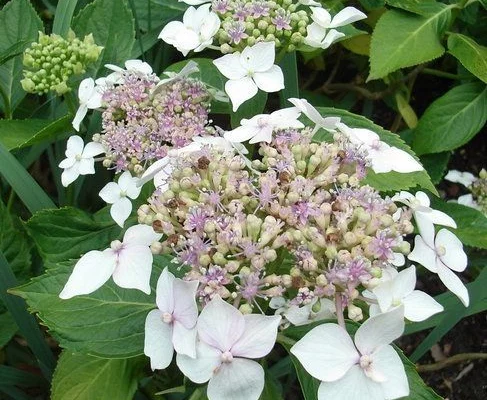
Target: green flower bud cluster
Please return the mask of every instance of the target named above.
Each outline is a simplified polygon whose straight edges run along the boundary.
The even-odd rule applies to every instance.
[[[310,20],[307,10],[299,9],[300,5],[291,0],[215,0],[212,8],[222,19],[221,27],[216,36],[223,53],[229,53],[242,50],[246,47],[262,41],[275,41],[276,48],[293,51],[302,43],[307,33],[306,29]]]
[[[39,31],[39,40],[31,45],[24,53],[23,63],[25,68],[23,72],[25,78],[21,80],[22,87],[26,92],[43,94],[53,91],[59,96],[69,91],[68,81],[71,76],[85,74],[87,66],[97,60],[103,48],[95,44],[92,34],[85,36],[83,40],[76,37],[74,32],[70,31],[67,39],[55,34],[47,35]]]
[[[473,198],[478,205],[480,209],[483,213],[487,215],[487,171],[484,169],[482,169],[479,174],[479,178],[476,181],[472,183],[471,190]]]

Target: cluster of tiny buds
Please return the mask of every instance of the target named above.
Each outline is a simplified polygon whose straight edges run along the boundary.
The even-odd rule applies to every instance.
[[[487,214],[487,171],[484,169],[482,169],[479,174],[479,178],[473,182],[470,188],[472,193],[473,198],[478,205],[481,211],[485,214]]]
[[[218,294],[245,312],[272,298],[285,297],[293,305],[315,304],[318,299],[342,297],[351,319],[360,318],[355,302],[359,287],[374,287],[384,268],[389,267],[398,254],[409,254],[409,245],[402,238],[413,231],[410,212],[396,213],[397,207],[389,198],[384,199],[372,188],[361,184],[365,161],[356,156],[346,156],[350,150],[343,142],[312,143],[308,129],[276,131],[272,143],[259,145],[259,160],[254,160],[251,167],[239,156],[207,148],[178,158],[168,182],[168,190],[155,192],[148,203],[138,209],[139,222],[152,225],[155,230],[165,235],[165,240],[151,249],[156,253],[175,254],[177,262],[191,268],[185,278],[200,280],[199,299],[204,302]]]
[[[21,80],[22,87],[26,91],[32,93],[45,94],[52,90],[58,95],[62,95],[70,90],[68,83],[69,78],[74,75],[81,75],[85,73],[87,66],[97,60],[103,48],[95,44],[92,34],[86,36],[81,40],[75,36],[74,32],[70,31],[66,39],[56,34],[46,35],[39,31],[39,41],[32,43],[30,47],[25,50],[24,54],[23,63],[25,68],[23,73],[25,78]]]
[[[283,48],[289,51],[294,51],[296,47],[303,43],[309,21],[308,13],[305,9],[298,10],[299,5],[290,0],[212,0],[212,10],[218,14],[222,21],[221,27],[216,36],[222,52],[227,53],[240,50],[261,41],[274,41],[277,48]]]

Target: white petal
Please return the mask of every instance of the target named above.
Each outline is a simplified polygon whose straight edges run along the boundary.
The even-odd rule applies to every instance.
[[[355,344],[362,355],[371,354],[379,348],[390,343],[401,336],[404,330],[404,310],[403,306],[399,306],[386,313],[380,314],[369,319],[362,324],[356,332],[354,340]]]
[[[459,196],[457,200],[458,204],[477,209],[481,209],[480,207],[475,201],[472,194],[467,194],[465,195]]]
[[[241,143],[251,139],[260,131],[254,126],[240,126],[232,130],[225,132],[224,137],[227,140],[234,143]]]
[[[177,321],[173,322],[173,334],[172,339],[174,348],[178,354],[186,355],[192,358],[196,358],[196,343],[197,331],[196,327],[189,329],[185,328],[182,324]]]
[[[134,60],[129,60],[125,61],[125,67],[127,71],[131,71],[138,72],[144,75],[148,75],[152,74],[153,71],[151,66],[147,63],[141,60],[137,59],[132,59]]]
[[[382,312],[387,312],[391,307],[393,302],[394,296],[393,289],[393,285],[391,281],[385,281],[377,286],[377,287],[373,289],[373,293],[376,297],[379,307]]]
[[[253,78],[258,88],[265,92],[269,93],[278,91],[284,89],[284,78],[282,70],[279,66],[273,65],[268,71],[255,73]]]
[[[369,379],[364,373],[359,365],[352,366],[344,377],[338,380],[331,382],[321,382],[318,391],[318,400],[384,400],[383,392],[380,384]]]
[[[272,349],[275,343],[277,335],[277,330],[282,317],[278,316],[267,316],[256,314],[250,314],[248,315],[244,315],[245,325],[245,329],[242,335],[234,345],[231,351],[233,356],[249,358],[261,358],[268,354]]]
[[[137,245],[150,246],[154,241],[158,241],[163,235],[155,232],[151,226],[146,225],[142,224],[138,224],[128,228],[124,235],[123,242],[124,244]]]
[[[443,311],[443,306],[427,294],[419,290],[415,290],[403,299],[404,311],[405,318],[411,321],[416,322],[423,321],[427,319],[431,316],[438,313]]]
[[[369,311],[369,316],[372,317],[377,315],[381,313],[383,313],[382,312],[379,306],[375,304],[370,304]]]
[[[457,225],[455,221],[450,216],[443,212],[436,210],[432,210],[429,216],[433,223],[436,224],[445,226],[453,228],[457,228]]]
[[[318,124],[323,118],[316,108],[311,105],[306,99],[291,98],[287,100],[290,102],[310,119],[313,123]]]
[[[125,222],[130,215],[132,210],[132,204],[130,200],[126,197],[124,197],[113,203],[110,209],[110,214],[113,219],[119,226],[123,228]]]
[[[299,326],[310,322],[311,305],[305,305],[301,307],[296,305],[292,305],[282,314],[286,319],[294,325]]]
[[[143,174],[138,181],[138,186],[141,186],[155,177],[155,175],[162,171],[163,171],[167,168],[171,161],[171,157],[165,157],[155,162],[150,166],[149,166]]]
[[[78,95],[80,102],[80,103],[84,103],[88,102],[90,98],[93,94],[95,86],[95,81],[91,78],[87,78],[83,80],[80,83],[78,90]]]
[[[191,281],[184,281],[180,279],[175,279],[173,282],[173,294],[175,299],[173,316],[175,320],[181,323],[185,328],[190,329],[195,327],[198,316],[198,310],[195,296],[198,288],[199,282],[195,280]]]
[[[68,299],[74,296],[92,293],[103,285],[111,276],[115,269],[116,258],[112,256],[110,252],[90,251],[81,257],[76,264],[67,282],[59,296],[61,299]]]
[[[425,242],[429,247],[434,248],[434,242],[435,230],[434,225],[430,218],[429,214],[433,211],[430,209],[426,211],[421,211],[416,209],[413,214],[415,219],[418,230],[421,236]]]
[[[172,342],[173,330],[171,325],[162,321],[160,310],[151,310],[146,318],[145,325],[144,354],[150,358],[151,368],[152,370],[159,369],[164,369],[168,367],[172,359],[174,351]]]
[[[297,357],[300,362],[309,374],[318,379],[324,381],[334,381],[343,377],[352,366],[358,362],[359,355],[349,335],[343,328],[336,324],[323,324],[314,328],[309,332],[291,348],[290,352]]]
[[[468,187],[474,182],[478,179],[472,174],[468,172],[461,172],[457,170],[450,170],[443,179],[456,183],[460,183],[465,186]]]
[[[129,198],[135,199],[139,196],[141,189],[137,184],[138,179],[136,177],[132,177],[131,173],[129,171],[125,171],[125,172],[121,174],[118,180],[118,184],[120,187],[120,189],[124,191]]]
[[[405,257],[404,255],[400,253],[394,252],[393,254],[393,258],[388,261],[392,264],[392,265],[397,267],[402,266],[405,264]],[[397,210],[400,211],[400,210],[401,209]]]
[[[236,80],[230,80],[226,82],[225,86],[225,90],[231,100],[234,113],[238,109],[241,104],[255,96],[258,92],[258,88],[252,79],[248,77],[246,77]]]
[[[327,29],[321,26],[315,22],[313,22],[307,26],[307,33],[305,38],[304,43],[312,47],[320,48],[324,39],[325,39],[327,33]]]
[[[96,109],[101,107],[102,105],[102,94],[98,89],[93,92],[91,97],[90,97],[86,103],[86,107],[89,109]]]
[[[419,162],[414,159],[414,157],[405,151],[391,146],[386,152],[386,156],[390,157],[392,170],[401,173],[407,173],[425,170]]]
[[[329,26],[333,28],[339,27],[367,18],[367,15],[353,7],[345,7],[333,17]]]
[[[149,295],[151,291],[150,284],[150,279],[152,267],[153,257],[151,250],[147,246],[131,245],[123,248],[119,253],[118,264],[113,274],[113,280],[119,287],[130,289],[137,289]]]
[[[104,186],[99,193],[99,195],[106,203],[111,204],[115,203],[116,202],[121,199],[120,194],[121,190],[118,184],[114,182],[110,182]]]
[[[178,366],[182,373],[192,381],[196,383],[203,383],[208,381],[212,377],[214,372],[221,364],[221,351],[200,341],[196,346],[196,358],[192,358],[188,356],[180,354],[177,354],[176,361]]]
[[[79,176],[78,164],[76,162],[73,166],[64,170],[61,175],[61,181],[63,186],[66,187],[77,179]]]
[[[416,270],[414,265],[413,265],[399,272],[392,282],[393,286],[394,299],[402,299],[408,295],[412,293],[416,285]]]
[[[78,109],[72,122],[72,125],[75,130],[78,131],[80,130],[80,125],[82,121],[86,115],[88,111],[86,104],[80,104],[79,108]]]
[[[430,200],[427,194],[421,191],[417,191],[415,195],[415,199],[418,201],[421,206],[428,207],[430,206]]]
[[[272,135],[274,130],[272,126],[261,127],[256,135],[254,135],[252,139],[249,140],[249,143],[252,144],[262,142],[270,143],[272,140]]]
[[[156,291],[156,303],[158,307],[161,312],[166,313],[172,314],[174,310],[174,287],[173,285],[175,278],[173,274],[169,272],[167,267],[163,269],[163,270],[157,282]]]
[[[75,158],[66,158],[60,162],[58,166],[63,169],[65,169],[73,167],[77,161]]]
[[[205,306],[201,313],[197,323],[198,334],[201,340],[214,347],[221,350],[222,352],[229,351],[242,335],[245,328],[245,321],[243,315],[234,307],[224,301],[217,295]]]
[[[65,154],[67,158],[75,158],[77,155],[81,155],[83,151],[84,147],[84,143],[82,138],[81,137],[77,135],[73,135],[67,141]]]
[[[436,261],[436,255],[435,251],[431,249],[420,235],[415,236],[415,242],[413,250],[408,256],[408,260],[414,261],[422,265],[430,271],[433,272],[437,272]]]
[[[85,158],[91,158],[105,152],[105,150],[102,144],[97,142],[91,142],[87,143],[82,153],[82,157]]]
[[[386,380],[380,383],[383,391],[383,398],[388,399],[396,399],[405,397],[409,395],[409,386],[408,381],[403,364],[399,356],[392,346],[384,346],[372,356],[372,367],[377,370],[385,376]]]
[[[324,39],[321,43],[321,47],[322,49],[326,49],[331,46],[332,42],[333,43],[340,38],[345,36],[345,34],[337,31],[338,30],[332,29],[327,32],[327,33]]]
[[[437,272],[439,277],[446,287],[459,298],[464,305],[468,308],[469,302],[469,294],[467,289],[457,275],[448,268],[441,263],[438,263],[438,270]]]
[[[77,163],[78,167],[78,170],[80,175],[86,175],[93,174],[95,173],[94,164],[94,159],[83,158]]]
[[[228,54],[213,61],[214,66],[215,65],[222,75],[231,80],[235,80],[243,78],[247,75],[247,71],[243,67],[240,62],[240,55],[237,51],[237,53]]]
[[[252,71],[256,73],[261,73],[270,70],[273,66],[275,59],[275,43],[266,41],[264,42],[259,42],[252,46],[247,46],[242,52],[240,56],[240,64],[245,68]]]
[[[455,271],[460,272],[465,270],[468,263],[468,259],[466,254],[463,249],[463,245],[456,235],[446,229],[442,229],[436,234],[435,244],[438,248],[440,246],[445,250],[445,254],[439,257],[442,262],[449,268]]]
[[[329,28],[332,19],[330,14],[326,9],[319,7],[311,7],[312,14],[311,16],[312,20],[324,28]]]
[[[264,388],[264,371],[261,365],[254,361],[245,359],[236,358],[230,363],[223,363],[211,379],[208,385],[207,395],[209,400],[258,400]]]

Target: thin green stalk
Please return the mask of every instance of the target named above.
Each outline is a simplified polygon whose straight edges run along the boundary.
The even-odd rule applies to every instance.
[[[464,79],[463,78],[463,77],[459,75],[454,74],[442,71],[429,68],[425,68],[420,72],[429,75],[441,77],[449,79],[458,80]]]
[[[9,196],[7,203],[7,211],[10,212],[12,212],[11,211],[15,197],[15,191],[11,188]]]
[[[12,113],[11,106],[9,98],[5,92],[2,86],[0,84],[0,96],[2,97],[4,105],[4,109],[5,119],[12,119]]]
[[[296,341],[292,339],[287,337],[283,334],[282,333],[278,333],[277,337],[276,342],[287,346],[293,346],[296,342]]]
[[[12,316],[18,326],[20,331],[27,341],[28,344],[38,361],[43,374],[50,382],[56,364],[56,361],[38,325],[36,320],[27,310],[27,305],[24,300],[8,293],[8,290],[18,285],[17,281],[8,262],[0,250],[0,297]]]

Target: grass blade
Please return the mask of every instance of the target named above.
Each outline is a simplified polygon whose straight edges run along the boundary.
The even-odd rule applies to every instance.
[[[57,208],[50,198],[42,189],[39,185],[22,166],[16,158],[0,143],[0,173],[7,181],[32,214],[40,210],[48,208]]]
[[[59,0],[54,17],[53,28],[52,32],[61,36],[65,37],[70,29],[71,22],[76,5],[78,0]]]
[[[2,252],[0,252],[0,297],[14,319],[18,326],[20,331],[27,341],[29,346],[39,362],[39,365],[45,377],[50,381],[56,364],[55,358],[46,342],[43,334],[40,329],[36,320],[27,310],[26,302],[22,299],[7,293],[7,290],[14,287],[18,284],[9,264],[8,263]]]

